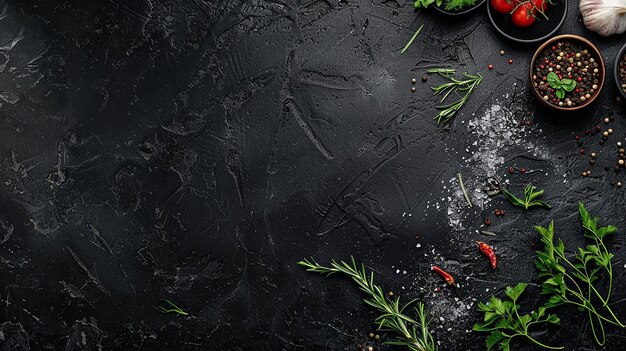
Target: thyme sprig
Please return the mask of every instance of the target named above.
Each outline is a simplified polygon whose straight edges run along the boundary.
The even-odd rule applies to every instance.
[[[545,307],[550,307],[562,305],[574,305],[581,311],[586,311],[596,343],[601,346],[605,344],[606,338],[604,323],[608,323],[622,328],[626,327],[617,317],[609,305],[613,283],[613,273],[612,262],[613,254],[609,253],[603,240],[618,229],[613,226],[598,226],[599,218],[591,216],[582,203],[579,203],[579,212],[582,226],[585,230],[584,236],[592,241],[591,245],[579,249],[572,259],[566,256],[564,243],[560,238],[557,244],[554,243],[554,222],[549,223],[548,228],[537,226],[535,228],[541,236],[541,240],[545,246],[544,251],[537,251],[537,258],[534,263],[540,272],[540,276],[546,278],[542,285],[542,293],[551,296]],[[606,293],[601,293],[599,288],[596,284],[602,271],[606,274],[608,281],[608,288]]]
[[[417,320],[408,316],[403,312],[417,300],[413,300],[401,307],[399,297],[392,299],[386,296],[381,288],[374,284],[374,276],[373,271],[368,275],[363,264],[358,267],[353,256],[349,264],[343,261],[338,263],[333,260],[330,267],[320,266],[314,259],[301,261],[296,264],[306,267],[306,271],[329,275],[340,273],[350,276],[358,285],[361,291],[365,292],[370,297],[363,300],[369,305],[381,313],[375,320],[378,326],[378,330],[396,332],[397,339],[385,342],[387,344],[407,347],[410,351],[437,351],[438,347],[428,327],[428,314],[423,303],[419,302],[413,307],[417,316]]]
[[[490,333],[486,340],[486,344],[487,350],[491,350],[498,345],[500,350],[509,351],[512,338],[523,337],[541,347],[551,349],[563,349],[563,347],[558,347],[546,345],[535,339],[530,334],[530,327],[535,324],[551,324],[560,325],[560,319],[555,314],[546,314],[546,307],[539,307],[538,311],[527,314],[520,314],[519,310],[520,306],[517,301],[527,287],[528,283],[520,283],[513,287],[506,287],[505,293],[509,299],[504,301],[492,295],[490,299],[487,303],[479,303],[478,308],[479,312],[484,312],[484,318],[482,323],[475,324],[473,328],[474,331]]]
[[[444,68],[436,68],[428,70],[429,73],[436,73],[449,80],[450,82],[442,84],[436,87],[432,87],[435,96],[439,95],[443,95],[440,104],[437,108],[441,110],[438,115],[434,118],[438,124],[445,123],[452,119],[456,114],[465,104],[475,89],[481,82],[483,78],[480,74],[472,75],[465,73],[462,75],[467,79],[457,79],[453,76],[457,73],[454,69]],[[448,97],[453,92],[460,96],[460,99],[450,104],[443,104]]]
[[[501,190],[504,195],[513,205],[527,209],[531,207],[536,206],[544,207],[550,209],[552,205],[550,205],[544,201],[536,199],[544,193],[544,190],[535,191],[536,187],[529,183],[524,190],[524,199],[522,200],[518,198],[514,195],[502,187]]]

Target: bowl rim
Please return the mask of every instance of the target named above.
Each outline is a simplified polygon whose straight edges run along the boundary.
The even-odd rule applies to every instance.
[[[606,77],[605,61],[599,49],[590,41],[583,37],[573,34],[562,34],[552,38],[543,43],[535,52],[530,63],[529,75],[530,87],[534,97],[542,104],[547,107],[560,111],[574,111],[582,109],[588,106],[596,100],[603,88]],[[532,80],[534,64],[538,55],[548,46],[559,40],[565,40],[563,39],[572,40],[576,40],[582,42],[591,48],[600,61],[600,67],[601,79],[598,88],[593,96],[583,104],[575,107],[563,107],[554,105],[544,101],[533,85],[533,78]]]
[[[530,44],[540,42],[549,38],[557,32],[561,28],[567,17],[568,11],[568,0],[564,0],[560,2],[563,3],[565,7],[563,14],[560,21],[554,29],[545,35],[541,37],[534,39],[520,39],[512,36],[506,33],[497,26],[494,20],[493,15],[493,11],[489,3],[487,6],[487,11],[489,19],[492,25],[498,33],[506,38],[515,42],[526,44]]]
[[[438,6],[432,6],[433,11],[437,12],[437,13],[449,16],[458,16],[467,14],[474,11],[482,6],[488,0],[477,0],[477,1],[473,6],[461,11],[457,12],[448,11]]]
[[[621,87],[622,83],[620,79],[618,71],[619,71],[619,65],[620,59],[626,51],[626,42],[618,51],[614,64],[614,79],[618,89],[619,93],[625,98],[626,98],[626,91]]]

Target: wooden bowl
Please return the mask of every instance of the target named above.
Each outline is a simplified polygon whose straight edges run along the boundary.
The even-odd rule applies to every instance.
[[[536,51],[531,61],[530,66],[529,73],[530,89],[532,94],[540,104],[553,110],[560,111],[574,111],[579,110],[588,106],[596,100],[602,90],[604,84],[606,71],[605,68],[605,61],[598,48],[588,40],[580,36],[569,34],[565,34],[554,37],[543,43]],[[580,44],[592,53],[592,55],[599,63],[598,68],[600,74],[598,88],[594,94],[582,104],[574,107],[563,107],[554,105],[544,100],[540,94],[535,88],[533,84],[534,64],[540,54],[543,50],[559,41],[563,42],[567,41],[571,43]]]

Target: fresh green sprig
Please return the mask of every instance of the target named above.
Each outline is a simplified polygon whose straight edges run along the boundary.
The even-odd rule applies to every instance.
[[[555,93],[558,98],[561,99],[565,97],[565,92],[570,92],[574,90],[577,84],[575,80],[566,78],[560,80],[559,77],[555,72],[549,72],[547,76],[547,80],[550,86],[555,89]]]
[[[509,351],[512,338],[523,337],[541,347],[551,349],[563,349],[562,346],[557,347],[544,344],[531,337],[530,332],[530,327],[535,324],[551,324],[560,325],[560,319],[555,314],[546,314],[546,307],[540,307],[538,311],[523,315],[519,313],[520,306],[517,301],[527,287],[527,283],[520,283],[513,287],[506,287],[505,292],[510,301],[504,301],[492,295],[487,303],[479,303],[478,308],[479,312],[484,312],[484,318],[482,323],[475,324],[473,328],[474,331],[490,333],[486,340],[486,344],[487,350],[491,350],[498,345],[500,350]]]
[[[527,209],[531,207],[536,206],[544,207],[550,209],[551,205],[541,200],[536,199],[544,193],[544,190],[535,191],[536,187],[528,183],[524,190],[524,199],[522,200],[518,198],[507,190],[503,188],[501,189],[503,194],[513,205]]]
[[[456,72],[455,70],[446,68],[435,68],[427,70],[430,73],[436,73],[449,80],[450,82],[442,84],[436,87],[432,87],[435,96],[439,95],[443,95],[440,104],[437,108],[441,110],[438,115],[434,118],[438,124],[445,123],[452,119],[456,114],[465,104],[475,89],[481,82],[483,78],[480,74],[472,75],[465,73],[462,74],[466,79],[462,80],[456,79],[454,76]],[[444,102],[452,92],[461,94],[460,99],[450,104],[444,104]]]
[[[179,307],[169,300],[168,301],[167,299],[162,301],[161,305],[158,307],[159,311],[165,314],[171,313],[175,313],[181,315],[187,316],[189,314],[181,308]]]
[[[547,228],[536,226],[535,228],[541,236],[541,240],[545,246],[544,251],[537,251],[537,258],[535,264],[539,271],[541,277],[546,278],[542,285],[542,293],[551,296],[545,307],[550,307],[562,305],[574,305],[580,310],[586,312],[596,343],[601,346],[605,344],[606,338],[604,324],[608,323],[622,328],[626,327],[616,316],[609,305],[613,283],[613,273],[612,262],[613,254],[609,253],[607,248],[603,241],[606,236],[615,232],[617,228],[610,226],[598,226],[599,219],[591,216],[582,203],[579,203],[579,212],[582,226],[585,230],[584,236],[592,241],[591,245],[578,249],[573,258],[566,256],[564,242],[559,239],[557,244],[554,243],[554,225],[552,221]],[[609,282],[607,292],[603,294],[596,284],[600,277],[601,272],[605,273]]]
[[[423,303],[419,302],[413,307],[418,319],[416,320],[408,316],[403,312],[416,301],[414,299],[401,307],[399,298],[391,299],[387,297],[379,286],[374,284],[374,276],[373,271],[368,275],[363,264],[358,267],[353,256],[349,264],[343,261],[338,263],[333,260],[330,267],[320,266],[314,259],[301,261],[296,264],[305,267],[307,271],[328,275],[342,273],[351,277],[358,285],[361,291],[365,292],[370,297],[363,300],[369,305],[381,313],[375,320],[378,326],[378,330],[395,332],[398,339],[385,342],[387,344],[407,347],[410,351],[437,351],[438,347],[428,327],[428,314]]]
[[[423,23],[415,32],[413,35],[402,50],[401,53],[402,54],[409,48],[416,38],[421,32],[424,26]]]
[[[459,10],[465,7],[474,5],[476,2],[476,0],[445,0],[445,10]],[[444,0],[418,0],[414,1],[414,8],[426,8],[434,4],[434,5],[439,7],[444,4]]]

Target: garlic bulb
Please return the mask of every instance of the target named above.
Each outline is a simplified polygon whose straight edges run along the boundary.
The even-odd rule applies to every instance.
[[[579,9],[582,15],[585,26],[590,30],[598,33],[603,36],[608,36],[614,34],[620,34],[626,31],[626,0],[580,0]]]

